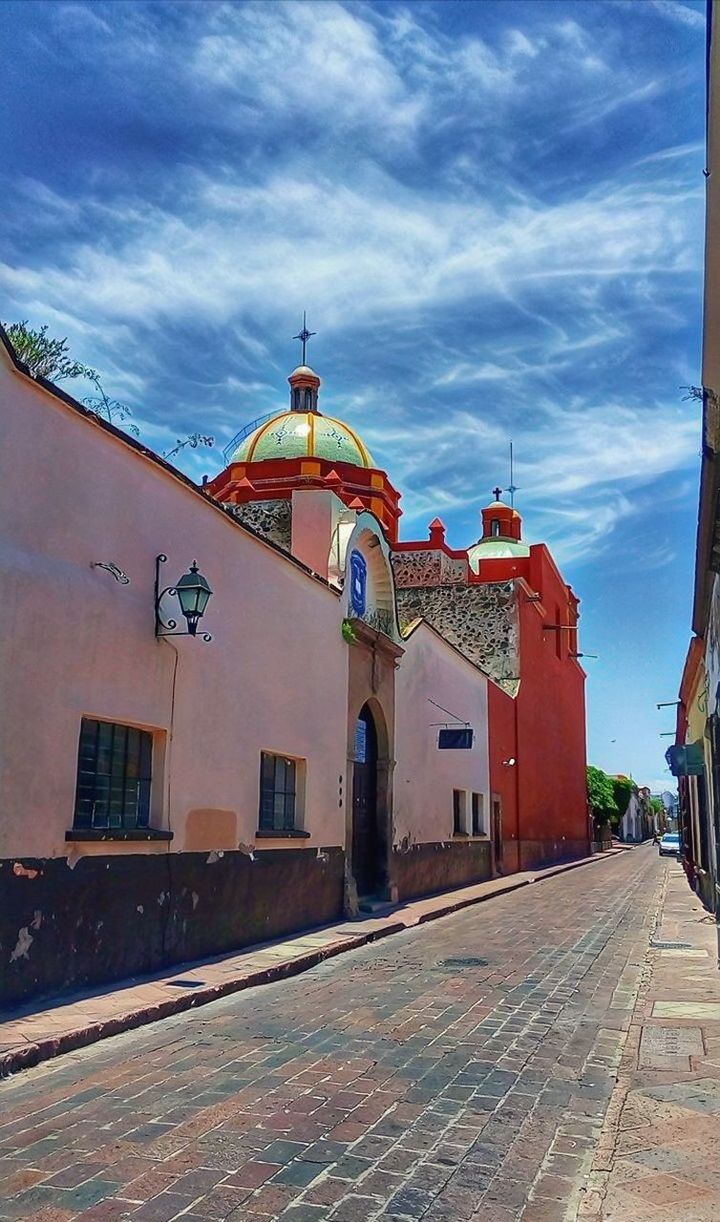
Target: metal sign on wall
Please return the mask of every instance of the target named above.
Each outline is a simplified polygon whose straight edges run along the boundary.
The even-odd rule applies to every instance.
[[[438,749],[472,749],[473,743],[473,730],[470,726],[460,728],[450,728],[440,729],[438,739]]]

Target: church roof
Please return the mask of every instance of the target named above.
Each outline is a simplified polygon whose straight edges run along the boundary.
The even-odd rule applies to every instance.
[[[291,410],[282,413],[262,424],[245,438],[230,459],[231,462],[256,462],[286,458],[315,457],[372,469],[375,465],[371,455],[358,435],[345,423],[317,412]]]

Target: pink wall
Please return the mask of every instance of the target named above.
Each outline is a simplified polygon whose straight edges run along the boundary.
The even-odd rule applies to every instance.
[[[14,371],[0,349],[0,401],[4,441],[0,458],[0,559],[4,596],[0,767],[4,814],[2,855],[59,856],[68,852],[108,852],[108,846],[66,846],[65,831],[72,826],[80,718],[85,715],[157,729],[165,740],[165,783],[154,796],[157,825],[174,831],[173,849],[225,849],[253,843],[257,824],[260,750],[267,749],[308,759],[305,818],[312,845],[343,844],[345,815],[338,805],[338,778],[346,769],[347,649],[340,632],[342,609],[337,595],[232,521],[178,479]],[[172,584],[195,557],[214,591],[205,620],[213,644],[181,638],[172,643],[155,641],[153,630],[154,562],[158,552],[167,553],[166,584]],[[131,577],[129,586],[118,585],[108,572],[90,567],[94,561],[114,562]],[[158,851],[156,845],[113,845],[112,852]]]
[[[406,643],[406,651],[396,678],[396,761],[394,788],[394,841],[397,846],[407,836],[411,842],[449,840],[453,835],[453,788],[467,791],[468,811],[471,791],[483,793],[486,828],[489,817],[488,712],[487,678],[479,670],[461,656],[425,623],[421,623]],[[450,720],[428,698],[471,723],[475,731],[473,750],[438,750],[438,727],[431,724]]]

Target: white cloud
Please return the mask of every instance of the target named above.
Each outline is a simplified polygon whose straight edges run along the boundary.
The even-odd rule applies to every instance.
[[[312,117],[318,122],[332,121],[334,129],[381,124],[380,139],[403,134],[414,126],[422,109],[422,100],[412,96],[380,45],[371,24],[332,0],[299,4],[275,0],[275,4],[255,3],[220,7],[211,20],[212,31],[200,38],[190,67],[193,73],[226,95],[226,103],[233,101],[247,118],[267,119],[268,113],[277,115],[296,114],[299,144],[303,141],[303,125]]]
[[[704,31],[706,27],[706,19],[704,13],[698,9],[690,7],[676,0],[651,0],[651,6],[656,12],[670,20],[688,27]]]

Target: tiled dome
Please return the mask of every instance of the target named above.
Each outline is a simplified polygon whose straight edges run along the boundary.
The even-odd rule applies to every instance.
[[[231,458],[230,462],[258,462],[275,459],[313,457],[369,468],[375,467],[372,456],[356,433],[344,423],[334,418],[311,411],[306,412],[294,410],[282,413],[261,425],[244,439]]]

